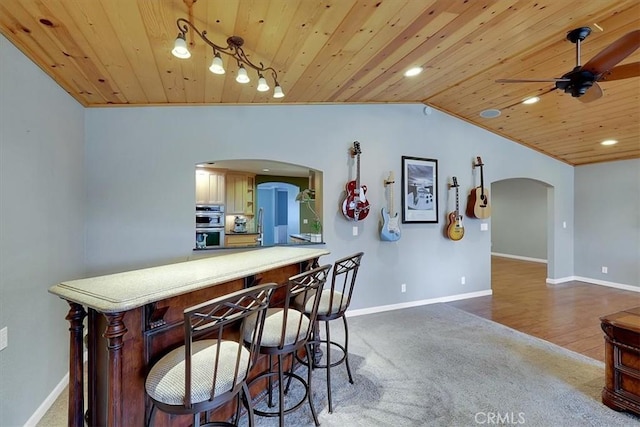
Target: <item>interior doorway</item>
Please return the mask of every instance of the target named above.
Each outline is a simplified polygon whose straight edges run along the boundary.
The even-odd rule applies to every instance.
[[[289,243],[289,235],[300,233],[300,204],[295,200],[296,196],[300,191],[300,187],[289,183],[277,182],[265,182],[257,185],[257,203],[258,209],[263,209],[263,246]]]
[[[491,252],[493,256],[497,256],[546,264],[547,278],[554,278],[554,235],[555,231],[554,214],[554,187],[542,181],[526,178],[512,178],[504,180],[496,181],[491,184],[491,202],[492,206],[491,227]]]

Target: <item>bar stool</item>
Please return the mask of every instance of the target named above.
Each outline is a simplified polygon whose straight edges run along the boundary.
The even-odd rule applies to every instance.
[[[321,345],[326,351],[326,364],[321,364],[316,360],[312,360],[313,368],[327,368],[327,391],[329,412],[332,413],[331,382],[331,368],[344,362],[346,366],[349,382],[354,383],[349,365],[348,352],[348,326],[345,313],[349,306],[357,275],[364,253],[360,252],[335,261],[333,269],[330,288],[323,290],[317,311],[311,343],[314,349]],[[344,344],[331,340],[329,322],[339,318],[343,320],[345,335]],[[311,311],[310,301],[298,296],[295,301],[294,306],[309,315]],[[342,353],[341,359],[331,363],[331,346],[337,347]],[[325,322],[326,339],[321,339],[318,322]],[[307,365],[308,361],[300,360]]]
[[[157,409],[173,415],[192,414],[194,427],[200,427],[200,413],[213,410],[237,398],[234,424],[238,421],[241,397],[248,411],[249,426],[254,426],[253,409],[246,379],[257,357],[256,351],[263,333],[264,321],[271,296],[277,284],[265,284],[232,293],[203,303],[184,310],[185,343],[162,357],[151,369],[145,381],[145,389],[153,404],[146,425],[152,425]],[[233,425],[226,422],[208,422],[205,413],[205,425]],[[245,338],[244,345],[230,338],[235,337]],[[254,320],[250,323],[242,321],[250,316]]]
[[[267,379],[267,404],[269,408],[273,408],[273,378],[276,377],[279,394],[278,411],[259,410],[254,408],[254,414],[267,417],[279,417],[279,425],[284,427],[284,415],[292,412],[308,401],[315,424],[319,427],[319,423],[311,397],[312,369],[307,370],[307,380],[296,374],[292,369],[285,371],[284,363],[293,363],[296,354],[303,349],[309,354],[312,350],[308,343],[310,338],[322,290],[332,266],[328,264],[299,274],[289,278],[285,286],[284,304],[283,308],[269,308],[265,319],[263,335],[258,349],[259,353],[268,355],[268,368],[251,381],[250,385],[263,379]],[[285,409],[284,395],[288,392],[290,382],[293,378],[304,387],[304,396],[296,403]],[[308,302],[309,311],[306,315],[290,306],[291,302],[298,297]],[[277,356],[277,373],[274,369],[273,356]],[[283,379],[286,375],[288,379],[287,388],[283,387]],[[252,316],[245,321],[251,323]],[[251,338],[245,335],[245,339]]]

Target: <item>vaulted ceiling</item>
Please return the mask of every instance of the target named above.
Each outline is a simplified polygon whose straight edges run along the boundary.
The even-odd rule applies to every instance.
[[[588,25],[593,31],[581,44],[581,65],[611,44],[640,27],[640,2],[633,0],[298,0],[1,0],[0,5],[0,32],[85,107],[112,105],[162,105],[358,103],[423,103],[573,165],[640,157],[640,77],[599,81],[604,96],[589,103],[556,89],[554,82],[496,83],[496,79],[548,79],[561,77],[576,66],[576,45],[566,39],[567,31]],[[214,51],[190,30],[186,38],[192,58],[179,59],[170,54],[178,31],[177,18],[187,18],[216,44],[224,46],[229,35],[241,36],[250,61],[274,67],[286,96],[275,100],[269,92],[256,92],[256,75],[249,69],[252,82],[242,86],[235,81],[237,66],[224,56],[226,75],[214,75],[208,71]],[[636,50],[618,64],[627,64],[627,75],[639,74],[640,50]],[[402,74],[414,65],[424,67],[422,74],[409,78]],[[488,109],[500,110],[501,116],[483,119],[479,113]],[[522,99],[542,94],[540,103],[523,105]],[[617,139],[619,144],[606,147],[599,144],[604,139]]]

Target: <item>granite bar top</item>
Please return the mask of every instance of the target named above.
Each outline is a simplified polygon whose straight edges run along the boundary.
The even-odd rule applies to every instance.
[[[278,268],[316,258],[330,253],[326,249],[294,247],[272,247],[262,249],[223,255],[190,261],[71,281],[61,283],[50,287],[49,292],[69,301],[75,302],[104,313],[110,313],[130,310],[160,300]]]

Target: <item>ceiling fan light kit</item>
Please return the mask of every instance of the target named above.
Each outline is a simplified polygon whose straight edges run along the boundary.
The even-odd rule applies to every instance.
[[[591,27],[580,27],[568,32],[566,39],[576,45],[576,66],[569,72],[565,74],[560,78],[542,79],[500,79],[495,81],[499,83],[553,82],[556,86],[551,90],[560,89],[583,102],[590,102],[602,97],[603,93],[597,82],[604,81],[618,80],[640,76],[640,65],[636,63],[615,66],[640,47],[640,30],[634,30],[621,37],[602,50],[582,67],[580,60],[580,52],[581,44],[591,32]]]
[[[240,36],[232,36],[228,38],[226,47],[220,46],[212,42],[207,36],[207,32],[198,30],[191,22],[183,18],[179,18],[176,22],[179,32],[171,52],[176,57],[182,59],[187,59],[191,57],[186,40],[186,35],[190,29],[194,33],[198,35],[204,42],[212,48],[214,55],[213,61],[209,69],[213,74],[224,75],[225,71],[221,55],[221,53],[229,56],[235,60],[238,66],[238,71],[236,77],[237,83],[246,84],[251,80],[245,67],[246,66],[256,71],[258,78],[258,83],[257,90],[261,92],[268,91],[270,88],[263,74],[270,73],[273,79],[274,87],[273,98],[284,98],[284,93],[279,83],[276,70],[272,67],[265,67],[261,61],[258,65],[250,61],[242,48],[244,41]]]

